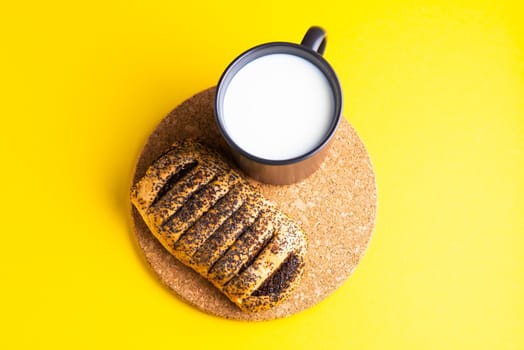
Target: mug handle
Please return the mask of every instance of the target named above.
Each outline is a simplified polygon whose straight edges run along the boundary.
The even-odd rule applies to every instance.
[[[318,54],[323,55],[326,45],[327,39],[327,35],[324,29],[317,26],[313,26],[308,29],[301,43],[304,46],[312,50],[317,52]]]

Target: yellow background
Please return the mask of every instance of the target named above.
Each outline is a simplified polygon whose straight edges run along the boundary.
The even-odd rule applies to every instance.
[[[175,1],[11,2],[0,5],[1,186],[0,299],[0,349],[35,348],[310,349],[524,349],[524,69],[524,11],[519,2],[483,1],[385,1],[325,2],[288,1],[237,2]],[[379,193],[379,214],[372,244],[355,274],[331,296],[317,306],[287,319],[258,323],[228,321],[198,312],[172,295],[149,270],[130,230],[128,189],[135,160],[149,133],[166,113],[188,97],[216,83],[227,64],[242,51],[257,44],[277,40],[298,42],[311,24],[323,25],[330,35],[325,56],[337,71],[345,94],[344,114],[363,138],[376,168]]]

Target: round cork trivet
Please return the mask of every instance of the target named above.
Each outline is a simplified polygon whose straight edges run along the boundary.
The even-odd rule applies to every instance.
[[[339,287],[352,273],[363,256],[371,237],[375,222],[377,206],[377,194],[374,171],[365,147],[355,131],[344,118],[336,133],[327,157],[318,171],[300,183],[283,186],[265,185],[250,179],[251,184],[273,201],[302,227],[308,237],[308,248],[304,275],[301,283],[290,297],[279,305],[269,310],[257,313],[242,312],[209,282],[171,256],[152,235],[135,208],[132,209],[133,222],[138,242],[151,266],[164,284],[189,303],[206,312],[227,318],[242,320],[268,320],[288,316],[306,309],[318,303]],[[220,150],[230,159],[227,146],[220,135],[214,119],[213,108],[215,88],[210,88],[185,101],[162,120],[147,141],[138,159],[133,180],[134,184],[144,175],[147,168],[173,141],[194,138]]]

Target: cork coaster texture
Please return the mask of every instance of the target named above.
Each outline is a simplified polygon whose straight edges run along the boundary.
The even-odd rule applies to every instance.
[[[186,301],[207,313],[231,319],[259,321],[285,317],[304,310],[318,303],[339,287],[353,272],[364,254],[370,240],[375,222],[377,207],[377,192],[373,167],[364,145],[351,125],[343,118],[336,133],[327,157],[319,170],[300,183],[283,186],[265,185],[250,179],[251,184],[276,204],[302,227],[308,238],[305,272],[301,283],[290,297],[279,305],[269,310],[257,313],[247,313],[240,310],[211,284],[195,272],[178,261],[166,251],[150,232],[136,209],[132,207],[132,217],[137,240],[151,267],[165,285]],[[138,159],[133,179],[133,185],[144,175],[147,168],[169,145],[178,140],[193,138],[218,149],[231,160],[225,141],[221,138],[214,119],[213,109],[215,88],[210,88],[188,99],[163,119],[149,137]]]

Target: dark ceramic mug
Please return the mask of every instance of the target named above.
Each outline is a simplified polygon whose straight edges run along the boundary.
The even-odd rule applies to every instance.
[[[249,176],[261,182],[272,184],[291,184],[302,180],[317,170],[326,156],[330,144],[341,119],[342,103],[342,91],[336,74],[327,61],[322,57],[326,44],[326,32],[318,27],[311,27],[305,35],[300,45],[286,42],[273,42],[260,45],[246,51],[236,58],[227,68],[221,77],[216,90],[215,103],[215,117],[220,131],[230,148],[235,159],[242,170]]]

